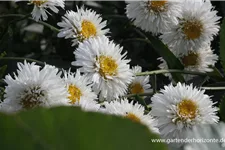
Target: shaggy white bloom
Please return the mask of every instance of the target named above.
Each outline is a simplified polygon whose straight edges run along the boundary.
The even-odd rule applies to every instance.
[[[76,61],[72,62],[72,65],[77,66],[81,66],[80,71],[87,74],[87,76],[93,83],[93,89],[96,93],[100,93],[100,99],[105,98],[108,100],[116,99],[123,95],[127,93],[127,89],[133,78],[133,73],[129,68],[129,64],[130,60],[125,59],[127,53],[121,54],[123,48],[115,44],[106,37],[104,36],[100,36],[95,38],[91,38],[78,45],[80,46],[76,49],[74,53],[75,55]]]
[[[69,97],[68,95],[67,99],[68,97],[68,103],[75,106],[80,106],[82,109],[87,110],[93,110],[97,111],[100,107],[100,104],[96,104],[98,103],[94,100],[97,99],[97,95],[93,92],[92,91],[90,84],[87,79],[86,77],[81,75],[79,70],[77,70],[76,73],[66,72],[65,70],[64,75],[64,81],[65,81]]]
[[[188,50],[192,49],[196,50],[205,45],[208,45],[213,40],[213,36],[218,34],[219,29],[219,25],[218,25],[220,17],[217,16],[217,11],[213,10],[213,7],[210,1],[206,1],[200,0],[197,1],[193,0],[184,0],[183,4],[182,13],[181,12],[182,17],[180,19],[179,17],[179,22],[177,25],[173,26],[171,30],[169,31],[164,32],[160,37],[161,37],[162,41],[170,47],[171,47],[179,53],[186,53],[187,55]]]
[[[187,85],[179,83],[175,86],[171,85],[167,86],[160,90],[160,92],[156,94],[151,98],[152,102],[152,108],[151,113],[158,121],[158,126],[160,133],[163,138],[174,139],[176,138],[181,139],[186,138],[185,132],[189,129],[196,125],[209,124],[217,123],[219,118],[216,115],[217,108],[212,106],[214,104],[208,95],[204,94],[205,90],[200,90],[196,88],[191,85]]]
[[[100,106],[101,106],[97,101],[93,100],[89,101],[91,100],[82,100],[84,101],[80,101],[79,105],[76,106],[82,107],[81,108],[82,110],[87,111],[91,111],[98,112],[100,110]]]
[[[201,143],[202,142],[195,142],[189,143],[185,146],[184,150],[224,150],[225,148],[225,124],[221,122],[222,123],[217,124],[200,126],[194,127],[193,130],[189,130],[187,134],[189,139],[195,139],[199,140],[204,139],[205,141]],[[217,143],[216,141],[217,139]]]
[[[14,73],[14,78],[10,75],[6,75],[4,80],[7,84],[4,97],[5,97],[4,101],[2,104],[8,107],[11,111],[16,111],[24,109],[29,109],[40,106],[47,107],[55,106],[60,105],[66,105],[66,101],[67,93],[64,83],[60,76],[61,72],[59,73],[58,69],[53,66],[46,65],[41,70],[40,67],[34,63],[27,63],[25,60],[24,64],[18,62],[18,67],[17,74]]]
[[[154,132],[155,133],[159,133],[159,132],[156,126],[157,126],[157,124],[156,120],[152,118],[152,116],[148,113],[149,114],[144,114],[144,110],[145,110],[143,106],[137,103],[134,104],[134,101],[129,102],[127,99],[122,99],[124,100],[117,101],[105,102],[104,104],[105,108],[106,109],[102,111],[109,114],[111,114],[124,117],[129,119],[135,122],[140,123],[148,127],[150,131]]]
[[[129,93],[132,94],[138,94],[150,92],[152,91],[151,86],[149,83],[149,76],[135,76],[135,77],[132,82],[129,86]],[[133,73],[136,74],[134,73],[138,73],[142,72],[142,67],[138,66],[136,66],[132,68]]]
[[[59,13],[57,12],[59,11],[57,7],[60,7],[64,9],[65,3],[64,5],[64,0],[29,0],[29,4],[33,4],[34,6],[32,13],[31,13],[34,20],[38,21],[40,20],[44,20],[44,21],[48,19],[48,15],[46,14],[48,14],[52,15],[51,14],[48,10],[49,9],[55,13]]]
[[[214,55],[209,45],[206,46],[201,48],[197,50],[188,51],[188,54],[175,54],[177,53],[173,51],[173,52],[177,58],[178,57],[181,62],[184,66],[184,70],[191,71],[203,72],[203,73],[207,72],[211,72],[213,71],[212,67],[214,66],[218,59],[218,57],[215,53]],[[159,66],[159,68],[164,69],[168,69],[168,66],[166,62],[163,58],[159,58],[162,62]],[[185,74],[183,75],[186,81],[187,80],[189,80],[196,76],[195,75],[191,75]],[[170,77],[168,78],[172,78],[171,74],[166,74],[165,75]]]
[[[58,37],[65,37],[65,39],[71,38],[73,39],[72,43],[73,42],[72,46],[77,45],[80,40],[81,43],[81,41],[98,36],[107,34],[109,31],[109,29],[102,29],[106,27],[107,22],[102,20],[101,16],[94,11],[89,9],[80,8],[79,10],[77,7],[77,12],[71,11],[67,11],[65,15],[65,16],[62,17],[62,22],[60,22],[59,21],[58,26],[62,27],[59,32]]]
[[[160,1],[150,0],[142,0],[140,1],[128,1],[127,3],[126,11],[127,17],[133,20],[135,26],[139,27],[143,30],[147,31],[148,32],[152,32],[153,34],[157,34],[162,33],[168,30],[170,30],[171,26],[178,24],[178,16],[179,18],[182,10],[181,4],[179,1],[171,0]]]

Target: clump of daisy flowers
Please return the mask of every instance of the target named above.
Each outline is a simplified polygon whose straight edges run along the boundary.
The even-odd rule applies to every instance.
[[[37,65],[34,63],[27,63],[25,60],[24,63],[18,63],[18,69],[16,73],[12,76],[7,74],[4,80],[7,85],[5,89],[4,101],[2,104],[3,110],[15,112],[21,110],[26,110],[41,106],[44,107],[49,107],[63,105],[67,105],[66,102],[67,92],[63,81],[60,77],[61,73],[56,67],[46,64],[41,70],[41,66]]]
[[[100,94],[100,99],[104,99],[109,100],[117,99],[121,96],[125,95],[127,92],[128,85],[132,82],[133,78],[133,73],[131,69],[129,64],[130,60],[126,59],[126,53],[122,54],[121,55],[123,48],[111,41],[105,36],[100,36],[95,38],[91,38],[79,44],[78,48],[74,52],[74,56],[75,54],[76,61],[72,62],[72,65],[77,66],[81,66],[80,71],[86,74],[86,75],[93,84],[93,90],[98,94]]]
[[[77,45],[78,43],[90,38],[94,38],[99,36],[107,34],[109,31],[109,29],[105,29],[106,25],[106,21],[102,21],[102,20],[101,16],[94,11],[90,9],[84,9],[83,7],[79,8],[81,9],[77,8],[77,12],[71,11],[67,11],[65,15],[65,16],[62,17],[62,22],[59,22],[58,25],[59,26],[62,28],[58,34],[58,37],[63,38],[61,37],[65,37],[65,39],[71,38],[73,43],[72,46]]]
[[[166,86],[157,93],[151,98],[152,102],[151,106],[152,106],[151,114],[158,122],[157,128],[158,126],[162,138],[170,139],[174,139],[176,138],[180,139],[184,139],[188,136],[185,134],[187,130],[192,129],[195,125],[212,124],[217,123],[220,118],[216,115],[218,108],[214,107],[214,104],[211,99],[208,95],[204,94],[205,90],[200,90],[196,88],[191,85],[187,85],[179,83],[175,86],[171,85]]]
[[[178,16],[179,18],[182,10],[181,3],[181,2],[174,0],[167,0],[163,1],[161,0],[157,1],[153,0],[142,0],[140,1],[127,1],[126,12],[128,18],[132,20],[135,26],[139,27],[143,30],[147,32],[150,32],[156,35],[164,32],[168,30],[170,30],[170,28],[178,23]]]
[[[197,50],[201,48],[202,47],[209,45],[212,40],[213,40],[213,36],[217,35],[217,34],[219,30],[219,25],[218,25],[220,17],[217,16],[217,11],[214,10],[212,5],[210,1],[209,0],[203,1],[205,0],[184,0],[182,3],[182,8],[181,15],[178,20],[179,21],[176,25],[172,26],[170,30],[163,32],[163,33],[160,37],[164,43],[171,47],[176,51],[179,53],[183,53],[188,54],[189,49]]]

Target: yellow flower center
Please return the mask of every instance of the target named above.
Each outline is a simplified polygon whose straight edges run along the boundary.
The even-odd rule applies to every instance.
[[[109,76],[113,76],[117,74],[117,70],[118,66],[116,62],[111,56],[106,56],[102,55],[96,59],[98,60],[96,61],[99,61],[100,67],[99,71],[100,75],[106,79],[108,75]]]
[[[148,5],[149,9],[155,12],[161,12],[165,11],[165,9],[167,1],[148,1]]]
[[[203,26],[201,22],[196,20],[191,20],[193,21],[187,21],[184,23],[183,24],[182,31],[183,29],[184,34],[185,34],[187,39],[189,40],[193,40],[199,38],[201,36],[203,28]]]
[[[142,85],[139,83],[135,83],[130,86],[130,90],[131,94],[137,94],[144,93],[144,89]]]
[[[93,36],[96,36],[97,32],[97,30],[95,26],[92,22],[85,20],[82,22],[82,26],[81,24],[82,28],[81,32],[82,36],[86,39],[89,38]]]
[[[73,104],[74,104],[78,101],[79,103],[80,99],[80,96],[81,98],[82,94],[81,90],[74,85],[69,85],[68,91],[70,95],[68,98],[70,99],[70,103]]]
[[[40,6],[46,2],[48,1],[46,0],[32,0],[31,3],[32,4],[33,4],[39,7]]]
[[[126,113],[128,114],[124,117],[127,118],[133,121],[134,122],[140,123],[141,121],[140,120],[135,114],[131,113]]]
[[[185,56],[184,56],[181,58],[182,62],[186,68],[188,66],[193,66],[197,65],[198,61],[198,54],[195,52],[189,52],[189,54]]]
[[[181,120],[193,119],[197,116],[198,108],[198,107],[194,101],[187,99],[182,100],[177,106],[178,108],[178,114]]]

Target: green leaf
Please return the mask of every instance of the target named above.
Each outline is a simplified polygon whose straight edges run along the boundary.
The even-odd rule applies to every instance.
[[[3,65],[5,66],[0,67],[0,79],[2,79],[4,75],[7,68],[7,65]]]
[[[208,72],[207,75],[211,77],[213,77],[213,79],[215,79],[219,81],[224,81],[224,77],[222,73],[215,67],[212,67],[213,71],[212,72]]]
[[[225,96],[223,96],[223,98],[221,100],[219,107],[219,111],[220,117],[223,122],[225,122]]]
[[[220,37],[220,57],[221,63],[223,67],[224,71],[225,71],[225,19],[224,19],[221,26]]]
[[[184,68],[184,67],[181,63],[179,59],[173,54],[165,44],[163,44],[163,42],[156,38],[150,35],[149,34],[148,38],[150,41],[151,46],[152,46],[157,53],[166,61],[169,68],[170,69],[176,69],[183,70]],[[177,73],[171,73],[173,77],[173,78],[176,82],[180,81],[181,82],[185,82],[185,81],[182,75]]]
[[[147,111],[148,109],[148,107],[143,97],[138,95],[133,96],[135,97],[135,98],[138,102],[140,104],[144,106]]]
[[[0,127],[1,131],[0,140],[1,150],[11,149],[22,150],[28,149],[29,150],[70,150],[74,149],[79,150],[150,150],[165,150],[167,149],[165,145],[161,143],[152,143],[151,140],[159,137],[149,132],[147,127],[124,118],[91,112],[82,112],[79,108],[73,107],[60,107],[56,108],[48,109],[41,108],[32,110],[28,112],[23,112],[13,115],[0,114]]]
[[[2,58],[6,56],[7,54],[5,51],[1,53],[0,54],[0,58]]]

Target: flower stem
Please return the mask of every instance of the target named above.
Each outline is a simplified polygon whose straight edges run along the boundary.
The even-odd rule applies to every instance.
[[[135,94],[129,94],[123,97],[129,97],[142,96],[150,96],[154,94],[153,92],[145,92],[147,93]]]
[[[225,87],[201,87],[202,90],[225,90]]]
[[[142,76],[151,75],[158,74],[173,73],[178,73],[187,74],[198,75],[202,76],[206,76],[209,74],[193,71],[181,70],[173,69],[170,69],[166,70],[157,70],[146,72],[136,73],[136,76]]]
[[[35,22],[43,25],[47,27],[53,31],[57,32],[61,31],[59,29],[45,22],[41,21],[36,22],[33,18],[29,17],[30,18],[26,18],[28,19]],[[4,15],[0,15],[0,18],[15,17],[23,17],[21,18],[26,17],[26,15],[18,14],[8,14]]]
[[[144,93],[138,94],[130,94],[123,97],[127,97],[130,98],[128,97],[142,96],[151,96],[155,93],[151,92],[146,93],[148,92]],[[225,90],[225,87],[202,87],[199,89],[206,90]]]
[[[11,60],[22,61],[26,60],[31,62],[35,62],[40,65],[43,66],[46,64],[44,62],[29,58],[19,57],[1,57],[0,60]]]
[[[156,74],[152,74],[151,77],[150,81],[151,79],[151,84],[153,88],[153,92],[156,93],[157,91],[157,75]]]

